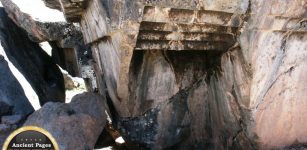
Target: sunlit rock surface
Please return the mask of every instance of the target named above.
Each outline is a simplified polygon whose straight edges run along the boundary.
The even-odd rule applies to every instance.
[[[250,132],[256,136],[260,148],[265,149],[280,148],[291,145],[299,145],[307,142],[307,128],[306,124],[307,116],[307,110],[305,109],[307,105],[307,91],[306,87],[307,79],[307,45],[306,41],[307,37],[306,16],[306,1],[302,0],[289,1],[275,0],[270,1],[252,1],[250,18],[246,25],[240,38],[243,56],[249,65],[252,71],[252,75],[250,86],[249,107],[252,111],[252,122],[249,126]]]
[[[118,124],[118,128],[130,147],[137,148],[163,149],[167,148],[186,149],[257,149],[288,148],[300,146],[307,142],[306,108],[307,92],[305,86],[307,82],[306,59],[307,54],[306,35],[306,1],[302,0],[287,1],[281,0],[266,1],[262,0],[216,0],[188,1],[184,0],[170,1],[165,0],[157,1],[146,0],[130,1],[111,0],[105,1],[96,0],[71,2],[64,0],[56,2],[49,0],[45,0],[48,6],[59,9],[57,5],[62,4],[61,10],[68,21],[80,22],[86,43],[92,47],[99,92],[108,94],[112,103],[114,119]]]

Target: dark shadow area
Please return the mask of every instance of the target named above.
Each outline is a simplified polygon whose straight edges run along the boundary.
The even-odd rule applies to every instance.
[[[42,105],[49,101],[61,102],[65,102],[65,92],[64,81],[63,76],[60,70],[57,66],[52,58],[40,47],[38,43],[35,43],[30,40],[26,32],[15,25],[8,17],[6,13],[2,7],[0,10],[0,36],[1,44],[9,59],[20,72],[24,75],[27,80],[31,85],[38,96],[41,104]]]
[[[2,103],[1,108],[1,112],[0,117],[6,115],[18,114],[25,115],[32,113],[34,110],[31,104],[28,100],[26,96],[22,87],[10,69],[7,62],[1,54],[0,56],[0,103]]]

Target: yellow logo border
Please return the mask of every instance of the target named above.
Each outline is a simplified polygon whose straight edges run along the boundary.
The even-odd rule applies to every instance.
[[[35,126],[25,126],[23,127],[22,127],[12,132],[5,141],[3,146],[2,150],[7,150],[9,144],[14,137],[20,133],[26,131],[36,131],[41,133],[48,137],[50,141],[51,141],[53,145],[55,150],[59,150],[58,145],[56,141],[50,133],[46,130],[42,128]]]

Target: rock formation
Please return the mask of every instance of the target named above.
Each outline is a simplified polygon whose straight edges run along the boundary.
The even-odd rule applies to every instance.
[[[1,55],[0,73],[2,78],[0,82],[0,128],[0,148],[6,137],[15,129],[21,126],[27,117],[34,111],[33,106],[34,104],[35,110],[39,109],[40,105],[43,105],[49,101],[58,102],[65,102],[65,94],[64,79],[62,74],[54,59],[47,55],[42,49],[37,42],[50,41],[53,48],[57,48],[59,51],[53,50],[53,53],[58,52],[66,54],[64,59],[64,63],[70,70],[79,71],[79,68],[73,68],[79,60],[74,53],[74,49],[78,50],[79,56],[84,57],[79,61],[86,61],[88,54],[84,54],[85,52],[91,54],[83,43],[81,33],[72,24],[62,23],[42,23],[31,18],[31,16],[20,11],[18,7],[11,1],[1,1],[5,7],[5,11],[1,7],[0,18],[0,36],[1,42],[0,57]],[[96,117],[102,119],[94,123],[100,122],[99,126],[92,131],[99,131],[89,137],[86,135],[82,140],[87,139],[91,150],[94,145],[104,126],[105,119],[100,116]],[[38,94],[37,103],[33,104],[34,97],[29,97],[27,88],[34,88],[33,94]],[[97,106],[104,111],[103,107],[97,103],[89,103],[95,100],[95,96],[88,104]],[[81,120],[85,122],[94,121],[86,115],[83,119],[81,115]],[[25,82],[29,83],[28,87],[22,86]],[[82,64],[88,64],[88,62],[79,62]],[[64,144],[64,146],[70,149],[68,145]],[[81,74],[78,71],[74,74]],[[90,75],[83,72],[83,75]],[[11,66],[16,67],[12,70]],[[16,72],[20,73],[17,77]],[[25,78],[21,82],[21,78]],[[76,129],[80,130],[81,127]],[[31,122],[31,120],[26,122]]]
[[[29,14],[22,12],[20,8],[11,0],[1,0],[2,4],[9,16],[14,22],[17,25],[28,33],[30,39],[35,42],[41,42],[48,41],[52,48],[52,56],[56,63],[69,72],[73,77],[77,76],[82,77],[89,80],[88,82],[89,86],[89,91],[97,87],[92,84],[96,79],[91,72],[92,68],[89,64],[92,58],[90,48],[84,44],[82,34],[80,30],[80,27],[71,23],[63,22],[54,22],[51,17],[50,21],[44,21],[38,20],[32,17],[33,14]]]
[[[104,102],[102,97],[96,95],[91,93],[86,93],[75,96],[72,100],[71,103],[67,104],[59,103],[48,103],[39,110],[30,115],[24,125],[33,125],[44,128],[51,133],[58,143],[59,149],[64,150],[92,150],[97,140],[105,125],[106,121],[106,111]]]
[[[0,73],[1,77],[0,84],[0,98],[1,96],[0,103],[0,108],[1,108],[0,112],[0,116],[4,116],[14,114],[22,114],[27,115],[33,112],[35,110],[34,109],[31,104],[28,100],[26,96],[22,87],[19,82],[11,71],[8,63],[5,59],[4,56],[0,55]]]
[[[23,30],[16,26],[14,22],[9,19],[7,15],[3,9],[1,9],[0,17],[0,30],[1,28],[0,35],[1,44],[8,58],[12,63],[23,75],[31,85],[38,96],[41,104],[42,105],[48,101],[64,102],[65,98],[65,91],[63,77],[58,67],[53,61],[42,49],[37,43],[35,43],[28,39],[27,33]]]
[[[27,115],[28,115],[34,111],[34,109],[31,104],[28,100],[24,92],[23,88],[10,69],[9,65],[5,57],[2,55],[4,51],[2,47],[0,49],[0,146],[1,148],[3,144],[6,137],[17,127],[16,125]],[[12,116],[19,116],[19,119],[12,119],[15,121],[10,121]]]
[[[307,129],[306,122],[307,118],[306,114],[307,98],[306,80],[307,74],[307,44],[306,9],[307,1],[303,0],[289,1],[273,0],[271,1],[252,1],[251,6],[251,15],[240,37],[240,45],[242,49],[242,57],[250,67],[252,75],[248,89],[249,87],[248,107],[252,113],[252,121],[248,128],[250,133],[257,138],[257,142],[261,149],[265,149],[280,148],[292,145],[304,145],[307,141]]]
[[[41,48],[38,43],[32,42],[28,37],[26,32],[15,25],[15,24],[12,20],[8,18],[7,14],[2,7],[0,10],[0,39],[1,43],[0,50],[0,125],[0,145],[1,147],[7,135],[23,123],[25,118],[40,107],[42,105],[49,101],[60,102],[65,102],[65,93],[63,77],[58,67],[53,61]]]
[[[58,138],[63,149],[74,149],[68,136],[61,136],[58,130],[64,128],[66,133],[86,133],[76,141],[89,139],[82,148],[93,148],[94,142],[97,138],[105,123],[106,117],[100,113],[105,107],[96,103],[107,102],[113,127],[125,138],[127,148],[134,149],[283,149],[301,148],[307,145],[307,90],[305,86],[307,82],[307,53],[306,0],[267,0],[147,0],[44,0],[46,6],[62,11],[68,21],[80,23],[80,29],[83,35],[85,44],[91,47],[90,51],[76,51],[86,55],[78,55],[87,60],[84,68],[94,68],[94,73],[89,69],[78,68],[82,77],[91,78],[92,92],[96,91],[107,98],[99,98],[94,96],[95,102],[87,101],[94,95],[88,94],[78,97],[78,107],[73,107],[76,103],[68,104],[50,103],[40,110],[31,115],[26,124],[36,124],[48,129]],[[10,13],[12,19],[29,33],[39,39],[48,39],[42,28],[36,28],[40,24],[32,21],[23,27],[24,19],[18,19],[20,12],[11,5],[5,5]],[[89,112],[96,114],[93,122],[91,117],[79,120],[75,119],[75,111],[70,111],[80,107],[82,114]],[[75,122],[89,126],[90,130],[83,131],[83,127],[69,131],[68,126],[61,126],[57,122],[70,124]],[[48,112],[60,112],[60,116]],[[89,125],[95,122],[101,126]],[[53,121],[45,123],[46,118]],[[1,0],[8,4],[10,0]],[[31,30],[41,31],[37,34]],[[68,120],[64,123],[62,116]],[[55,47],[61,45],[56,42]],[[60,30],[59,35],[64,31]],[[59,125],[59,129],[54,128]]]
[[[213,1],[208,0],[196,1],[179,0],[175,1],[124,1],[114,0],[104,1],[96,0],[72,2],[64,0],[55,1],[47,0],[46,5],[55,8],[60,5],[67,20],[80,22],[86,43],[91,45],[95,62],[95,72],[100,93],[106,92],[110,97],[115,112],[113,116],[126,141],[133,147],[159,149],[171,148],[184,149],[264,149],[279,148],[307,142],[305,101],[306,97],[306,58],[307,53],[306,38],[306,1],[302,0],[290,1],[274,0],[270,1],[242,0],[227,1],[223,0]],[[103,91],[105,84],[108,91]]]

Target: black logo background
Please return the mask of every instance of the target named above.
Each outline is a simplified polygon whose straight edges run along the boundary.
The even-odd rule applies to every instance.
[[[54,146],[49,138],[45,135],[44,134],[37,131],[31,130],[27,130],[29,131],[25,131],[18,134],[11,140],[8,146],[7,150],[53,150],[55,149]],[[22,144],[26,145],[28,144],[32,144],[32,142],[34,147],[13,147],[14,144]],[[37,143],[41,144],[42,145],[50,144],[52,146],[50,147],[44,147],[46,148],[41,147],[37,147]]]

